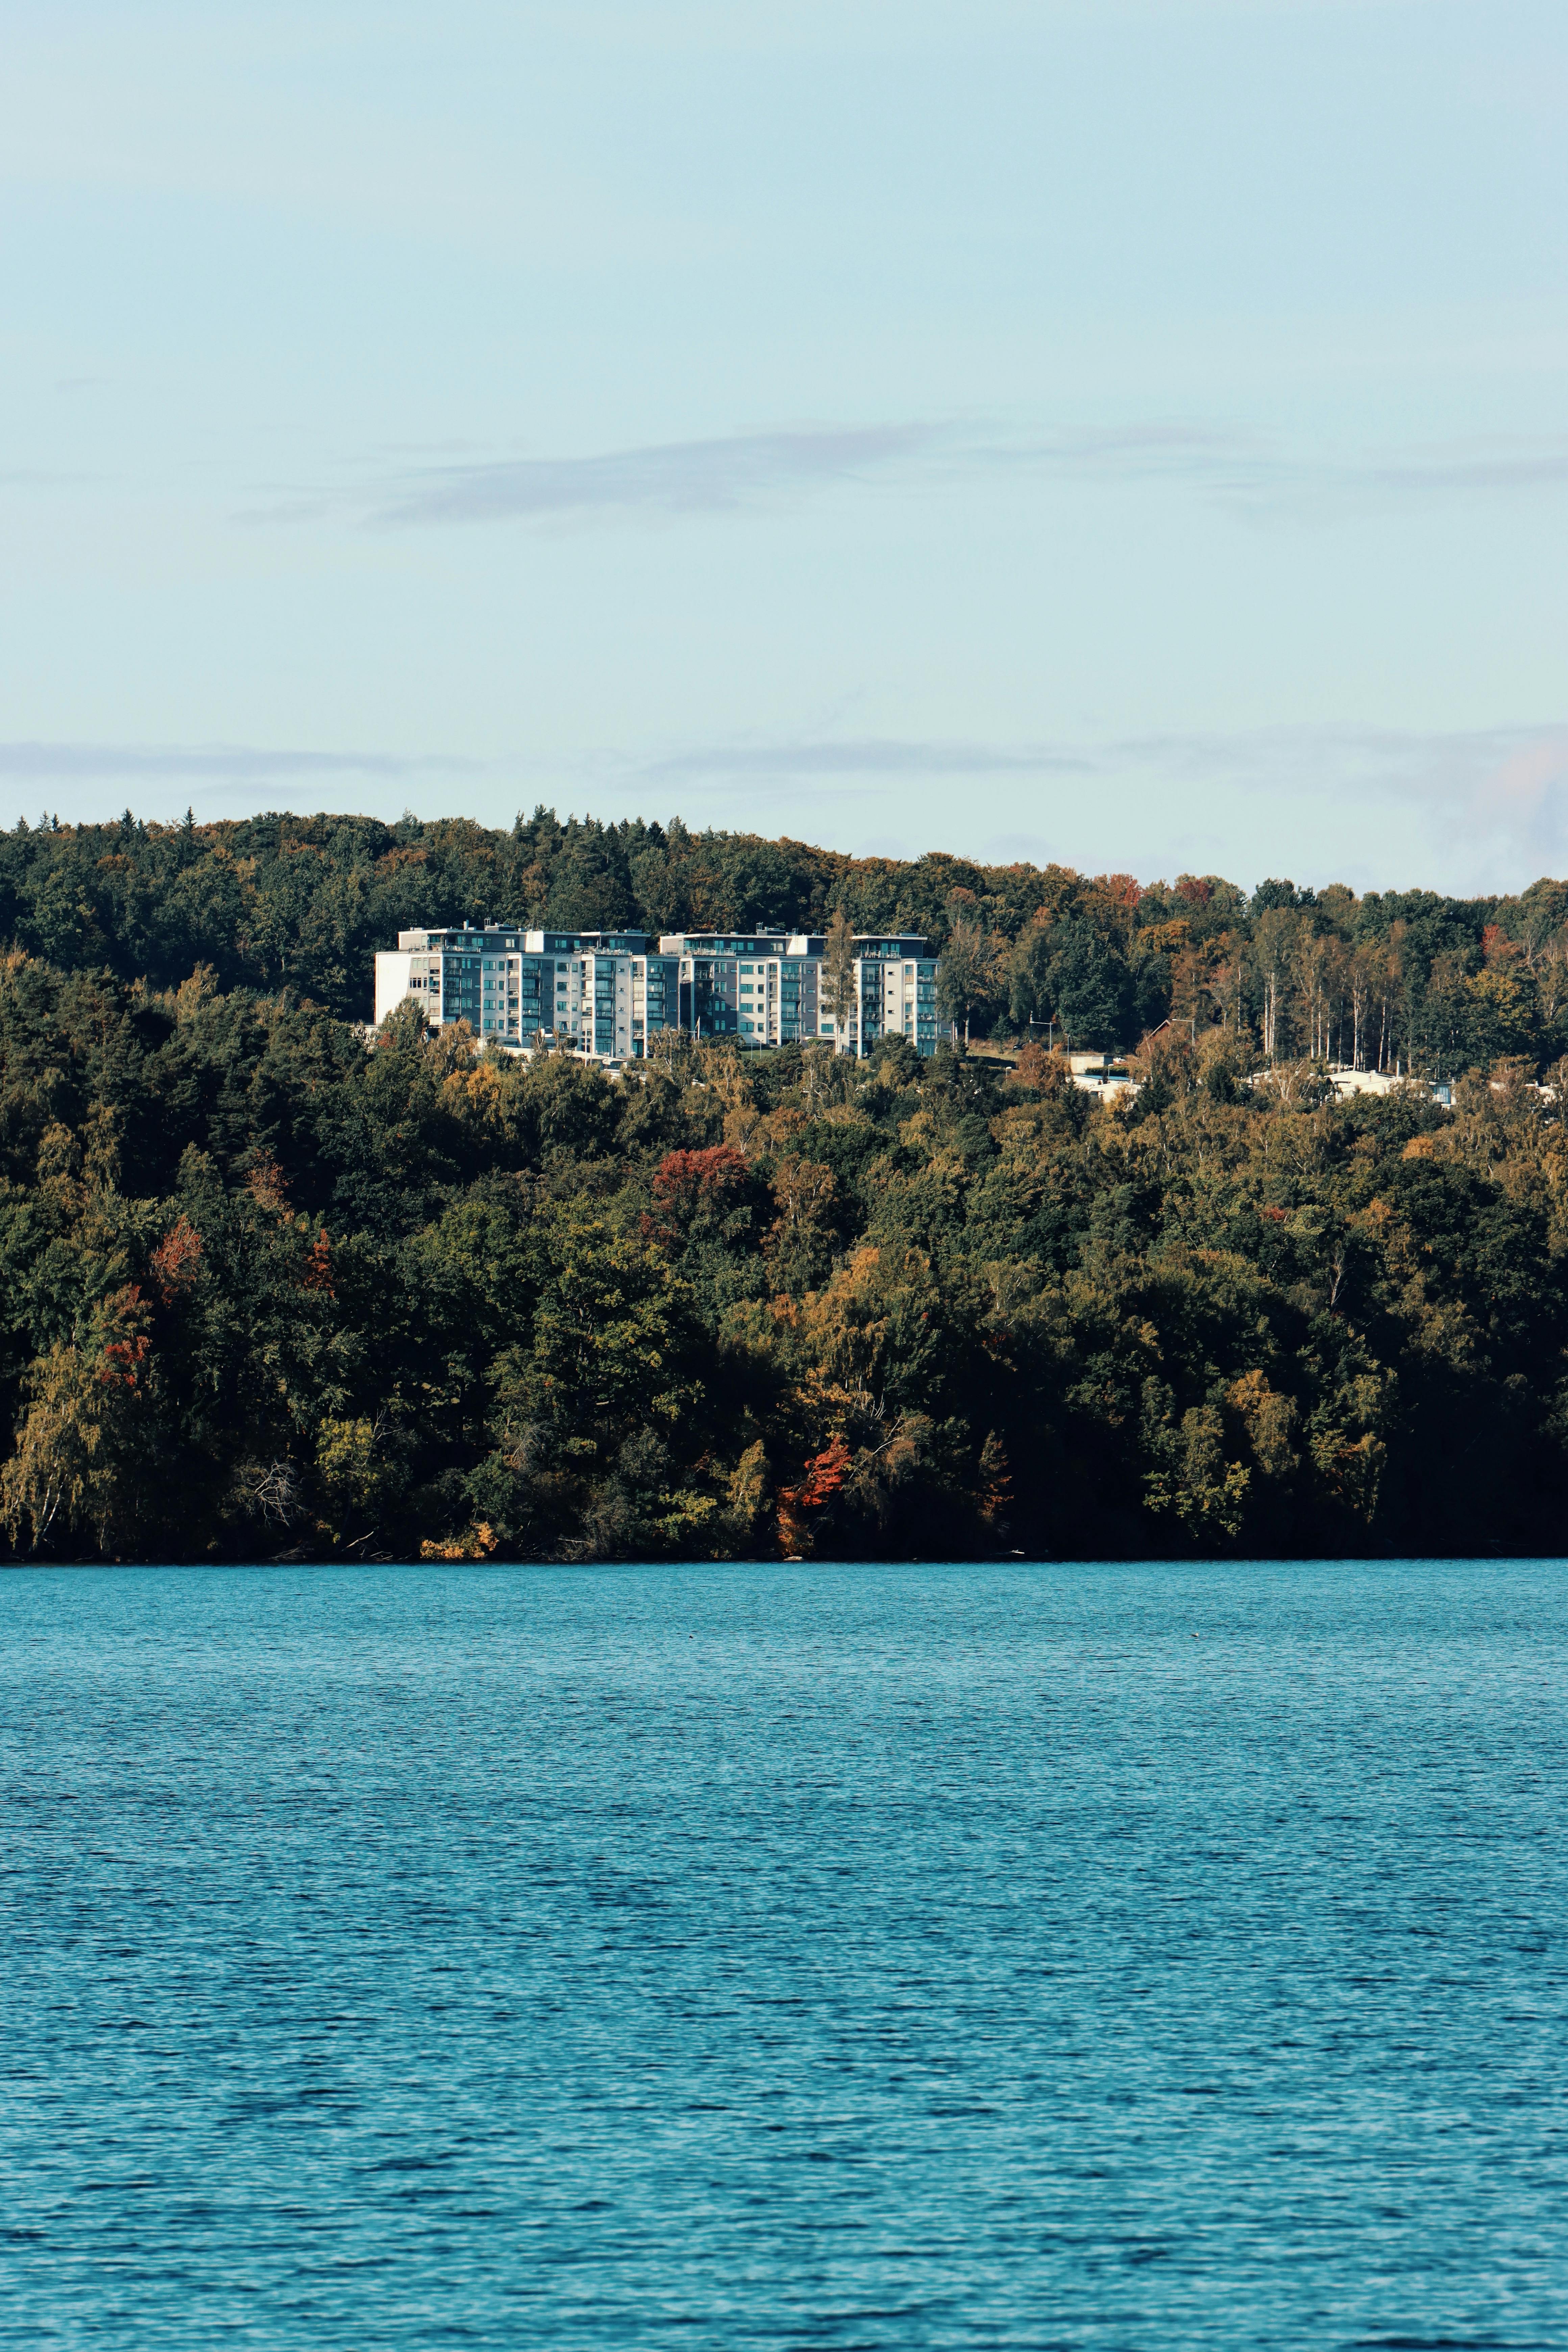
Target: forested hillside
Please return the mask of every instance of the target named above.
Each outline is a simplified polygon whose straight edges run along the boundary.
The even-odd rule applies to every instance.
[[[270,815],[217,825],[56,827],[0,833],[0,938],[58,967],[175,987],[205,962],[221,989],[289,990],[349,1020],[370,1013],[372,955],[405,926],[495,919],[563,927],[820,929],[841,908],[859,930],[921,929],[943,951],[947,1015],[972,1037],[1016,1034],[1032,1021],[1083,1047],[1127,1047],[1170,1013],[1193,1034],[1225,1024],[1270,1058],[1311,1055],[1445,1078],[1507,1054],[1543,1066],[1568,1051],[1568,884],[1541,881],[1519,898],[1455,900],[1419,891],[1357,896],[1342,887],[1315,894],[1271,880],[1251,895],[1212,875],[1142,887],[1128,876],[1084,877],[1059,866],[983,866],[935,854],[911,863],[851,858],[800,844],[653,824],[565,823],[543,809],[503,833],[468,823]]]
[[[1050,869],[881,865],[671,828],[402,826],[272,818],[224,827],[17,831],[0,847],[0,1527],[15,1558],[521,1557],[1558,1550],[1568,1449],[1568,1144],[1555,1073],[1563,885],[1503,902],[1240,893],[1213,879],[1145,890]],[[1077,1091],[1038,1042],[1007,1064],[948,1048],[924,1065],[895,1040],[858,1065],[816,1045],[748,1056],[677,1040],[654,1069],[616,1082],[563,1055],[515,1063],[405,1008],[366,1045],[367,955],[402,922],[514,912],[554,922],[819,922],[839,904],[869,926],[921,923],[947,946],[973,1027],[1031,1013],[1125,1044],[1175,1007],[1143,1051],[1142,1094],[1112,1108]],[[1459,1076],[1451,1113],[1413,1087],[1336,1105],[1312,1056],[1350,1052],[1358,1029],[1363,1060],[1448,1057]]]

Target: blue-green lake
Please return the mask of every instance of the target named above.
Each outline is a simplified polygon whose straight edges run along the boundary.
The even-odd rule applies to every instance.
[[[1561,1563],[15,1571],[0,1577],[0,2343],[34,2347],[1522,2347],[1568,2345],[1568,1573]]]

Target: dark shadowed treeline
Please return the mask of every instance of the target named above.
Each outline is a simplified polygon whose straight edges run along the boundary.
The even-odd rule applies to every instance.
[[[1207,1028],[1226,1029],[1263,1060],[1310,1057],[1445,1079],[1507,1055],[1542,1067],[1568,1051],[1568,884],[1542,880],[1520,897],[1454,900],[1426,892],[1297,891],[1289,882],[1266,881],[1251,895],[1212,875],[1142,887],[1127,876],[1082,877],[1062,866],[984,866],[939,854],[910,862],[852,858],[802,844],[636,823],[566,822],[543,810],[498,833],[468,822],[271,815],[218,824],[20,827],[0,836],[0,939],[58,967],[175,987],[205,963],[222,990],[291,991],[349,1020],[368,1016],[373,954],[407,927],[499,919],[561,928],[821,929],[841,908],[858,930],[921,929],[943,953],[943,1014],[970,1038],[1032,1033],[1087,1048],[1126,1047],[1170,1016],[1196,1042]]]
[[[0,1519],[15,1558],[564,1557],[1558,1550],[1568,1448],[1568,1133],[1522,1061],[1458,1084],[1451,1114],[1411,1087],[1336,1107],[1308,1062],[1248,1087],[1254,1043],[1222,1022],[1154,1041],[1137,1100],[1110,1108],[1067,1084],[1059,1057],[1028,1045],[1014,1071],[958,1051],[922,1064],[899,1041],[859,1066],[815,1046],[753,1057],[680,1045],[663,1066],[618,1083],[563,1055],[513,1063],[403,1008],[376,1041],[296,994],[64,969],[16,950],[0,970]]]

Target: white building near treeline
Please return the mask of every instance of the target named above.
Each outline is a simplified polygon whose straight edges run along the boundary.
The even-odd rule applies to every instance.
[[[839,1033],[826,1007],[823,980],[826,937],[776,932],[647,934],[629,931],[560,932],[492,924],[403,931],[396,949],[375,957],[375,1024],[406,998],[421,1005],[433,1027],[465,1020],[477,1035],[521,1050],[553,1046],[611,1065],[644,1057],[660,1031],[675,1031],[761,1047],[820,1037],[860,1057],[886,1035],[904,1036],[924,1056],[935,1051],[937,962],[922,936],[857,934],[853,1006]]]

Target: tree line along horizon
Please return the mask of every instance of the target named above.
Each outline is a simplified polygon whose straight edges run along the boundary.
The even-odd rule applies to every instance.
[[[936,856],[901,864],[682,827],[559,821],[543,810],[510,828],[328,817],[17,828],[0,836],[0,1522],[10,1559],[835,1557],[1556,1552],[1568,1453],[1568,1139],[1557,1108],[1567,884],[1469,900],[1184,877],[1170,885]],[[562,1052],[520,1061],[405,1006],[366,1038],[371,952],[400,929],[499,914],[553,928],[923,930],[942,953],[956,1044],[924,1062],[900,1038],[857,1062],[818,1044],[759,1053],[667,1036],[657,1063],[616,1080]],[[1113,1107],[1080,1094],[1040,1043],[1018,1043],[1013,1067],[966,1052],[961,1033],[1026,1039],[1037,1019],[1094,1049],[1140,1045],[1141,1091]],[[1416,1087],[1336,1102],[1323,1064],[1355,1059],[1455,1080],[1450,1109]]]
[[[1544,1067],[1568,1053],[1568,882],[1542,877],[1520,893],[1458,898],[1426,890],[1366,892],[1267,879],[1249,894],[1215,874],[1142,884],[1125,873],[1088,877],[1062,865],[984,865],[939,852],[912,861],[853,856],[795,841],[633,821],[562,820],[544,807],[499,831],[462,819],[267,815],[205,824],[149,824],[132,815],[94,826],[43,822],[0,833],[0,938],[58,966],[174,985],[205,962],[223,988],[292,989],[346,1019],[369,1013],[373,954],[405,929],[497,919],[557,929],[823,931],[841,913],[857,932],[920,931],[941,956],[942,1017],[972,1039],[1047,1034],[1086,1050],[1126,1051],[1167,1019],[1197,1032],[1227,1025],[1266,1062],[1300,1057],[1446,1079],[1508,1055]]]

